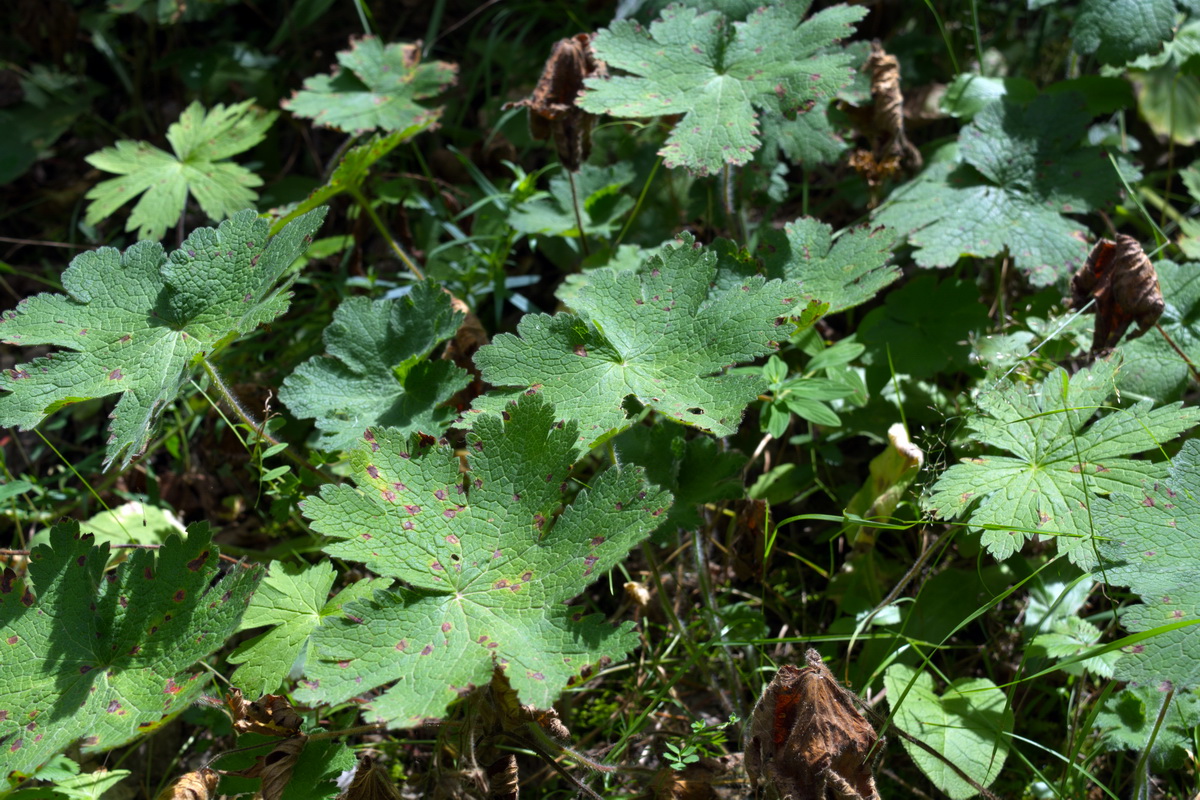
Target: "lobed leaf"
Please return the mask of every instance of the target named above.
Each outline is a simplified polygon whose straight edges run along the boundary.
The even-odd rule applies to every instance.
[[[137,550],[128,561],[107,572],[108,546],[93,547],[91,535],[81,535],[76,521],[53,526],[49,545],[36,546],[30,556],[28,582],[23,591],[11,568],[0,579],[0,686],[0,788],[19,781],[80,738],[86,751],[110,749],[156,729],[188,707],[206,684],[207,672],[187,673],[187,667],[221,647],[235,630],[262,571],[239,565],[223,576],[217,570],[218,554],[206,524],[191,525],[185,540],[173,537],[158,551]]]
[[[548,708],[569,681],[588,674],[602,661],[623,657],[638,641],[628,622],[616,628],[565,604],[622,559],[659,524],[671,502],[670,494],[646,483],[641,468],[609,468],[565,506],[577,434],[575,423],[556,423],[552,409],[539,397],[522,397],[500,416],[481,417],[467,439],[468,473],[451,447],[418,435],[408,439],[389,429],[369,430],[353,458],[356,487],[327,485],[318,497],[307,498],[304,509],[316,530],[336,541],[324,548],[330,556],[362,562],[374,573],[404,581],[409,588],[376,592],[373,598],[347,604],[344,618],[332,618],[313,635],[321,659],[310,664],[298,695],[305,701],[337,703],[393,681],[394,685],[368,702],[368,717],[404,727],[441,716],[462,691],[488,682],[495,667],[503,668],[523,703]]]
[[[61,278],[67,295],[43,293],[24,300],[0,317],[0,342],[25,346],[53,345],[63,349],[0,373],[0,425],[32,429],[55,411],[73,403],[120,393],[121,397],[112,414],[105,466],[119,460],[124,467],[146,448],[159,415],[193,373],[198,358],[285,312],[291,294],[275,290],[284,271],[304,250],[325,217],[324,207],[295,220],[276,236],[268,238],[268,223],[246,209],[217,227],[196,229],[169,257],[157,242],[138,242],[123,253],[110,247],[77,255]]]

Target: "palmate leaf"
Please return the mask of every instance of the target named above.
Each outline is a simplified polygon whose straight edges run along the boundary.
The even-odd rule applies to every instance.
[[[169,257],[158,242],[139,242],[122,253],[110,247],[78,255],[61,277],[67,295],[43,293],[27,299],[0,317],[0,342],[22,345],[54,345],[64,349],[0,373],[0,425],[32,429],[50,414],[71,403],[117,394],[123,395],[113,411],[106,453],[106,467],[119,459],[123,467],[145,449],[158,416],[192,374],[198,357],[278,316],[286,310],[291,293],[276,291],[280,275],[304,250],[325,217],[324,207],[293,221],[275,237],[268,238],[268,224],[247,209],[215,228],[198,228]]]
[[[1100,148],[1080,145],[1090,118],[1083,98],[1072,93],[1041,96],[1024,106],[1006,97],[985,107],[960,134],[957,152],[943,150],[916,179],[898,188],[876,215],[876,221],[908,233],[919,265],[927,267],[952,266],[962,256],[992,257],[1007,249],[1016,265],[1035,286],[1049,285],[1077,270],[1087,255],[1083,226],[1062,215],[1092,211],[1115,198],[1121,181]]]
[[[1114,585],[1125,585],[1142,597],[1143,603],[1126,607],[1120,622],[1132,632],[1148,631],[1162,626],[1200,621],[1200,586],[1195,579],[1200,568],[1200,542],[1195,535],[1200,528],[1200,441],[1190,439],[1171,463],[1169,478],[1115,493],[1109,502],[1098,502],[1092,507],[1097,529],[1104,539],[1097,544],[1105,563],[1094,571],[1098,578]],[[1200,685],[1200,627],[1194,624],[1160,633],[1137,644],[1125,648],[1115,667],[1115,678],[1162,691],[1172,688],[1182,692]]]
[[[547,708],[571,678],[589,673],[601,660],[621,658],[638,640],[629,623],[613,629],[598,615],[586,615],[564,604],[616,564],[658,525],[671,503],[670,494],[647,484],[639,467],[611,468],[593,479],[564,509],[577,434],[575,423],[556,423],[552,409],[538,397],[522,397],[503,414],[479,419],[465,444],[470,470],[464,475],[454,448],[417,435],[408,440],[386,429],[370,430],[352,459],[357,487],[328,486],[303,506],[315,530],[337,541],[324,549],[330,556],[363,562],[373,573],[402,580],[411,588],[376,592],[372,599],[347,604],[344,618],[332,618],[313,635],[321,659],[309,665],[297,696],[305,702],[340,702],[392,681],[398,683],[368,703],[369,717],[403,727],[441,716],[463,689],[488,683],[495,665],[503,668],[523,703]]]
[[[189,192],[209,218],[218,222],[258,200],[253,188],[263,184],[258,175],[225,159],[249,149],[262,141],[279,112],[266,112],[253,106],[253,99],[227,107],[219,103],[207,112],[199,102],[193,102],[167,132],[174,156],[144,141],[122,140],[85,158],[94,167],[123,176],[99,183],[88,192],[87,224],[95,224],[108,217],[118,208],[142,193],[126,224],[125,231],[137,230],[138,239],[161,239],[167,228],[177,223],[183,213]]]
[[[304,81],[303,88],[281,103],[283,107],[298,116],[311,119],[317,124],[353,133],[379,129],[388,132],[433,125],[442,113],[440,108],[432,109],[419,105],[416,101],[437,95],[456,81],[457,65],[438,61],[421,65],[420,44],[384,43],[374,35],[352,40],[350,49],[337,53],[339,65],[332,74],[311,76]]]
[[[271,628],[267,632],[241,645],[227,660],[240,665],[230,678],[231,685],[241,688],[248,697],[254,698],[278,689],[300,656],[315,660],[315,654],[310,646],[311,636],[326,618],[340,614],[348,602],[370,596],[375,589],[386,588],[391,582],[386,579],[363,579],[352,584],[330,599],[328,593],[335,580],[333,566],[327,562],[320,562],[300,571],[293,570],[283,563],[274,561],[243,615],[239,630],[248,630],[265,626]]]
[[[317,356],[301,364],[284,382],[279,397],[297,417],[316,417],[320,447],[329,451],[352,448],[367,427],[385,426],[399,429],[404,435],[418,431],[435,434],[453,418],[454,411],[437,408],[470,382],[467,373],[448,361],[427,359],[435,347],[454,335],[464,315],[452,311],[450,296],[433,283],[417,283],[408,295],[392,300],[355,297],[343,301],[323,335],[329,356]]]
[[[851,54],[823,51],[837,40],[854,33],[854,24],[866,14],[865,8],[837,5],[804,20],[810,1],[802,0],[758,6],[744,21],[731,22],[718,11],[703,13],[681,6],[669,6],[647,31],[633,21],[620,20],[597,34],[592,48],[612,68],[629,73],[608,78],[589,78],[576,104],[588,112],[623,117],[652,117],[683,114],[660,153],[668,167],[682,166],[697,174],[714,174],[728,165],[745,165],[760,146],[759,112],[792,118],[826,100],[850,80]]]
[[[1029,389],[1007,382],[984,392],[977,401],[980,414],[970,421],[971,439],[1012,454],[965,459],[943,473],[922,505],[941,519],[968,518],[969,528],[982,531],[984,545],[995,558],[1004,559],[1018,551],[1026,539],[1038,532],[1055,534],[1058,547],[1075,563],[1088,568],[1096,563],[1097,529],[1095,522],[1097,496],[1115,492],[1139,495],[1167,474],[1165,465],[1127,457],[1156,448],[1200,421],[1200,410],[1176,404],[1154,408],[1148,400],[1108,414],[1087,425],[1114,390],[1114,365],[1104,360],[1068,379],[1065,370],[1055,370],[1043,382]]]
[[[779,326],[779,318],[798,315],[802,293],[795,282],[768,281],[756,275],[741,279],[727,289],[712,290],[718,253],[698,247],[690,235],[681,235],[678,245],[652,257],[636,272],[596,269],[574,296],[575,314],[528,314],[519,322],[517,335],[501,334],[475,356],[485,380],[499,387],[529,387],[555,405],[556,413],[579,423],[579,446],[589,449],[632,424],[625,400],[630,397],[668,417],[723,437],[735,433],[746,406],[756,398],[765,384],[760,376],[728,374],[725,367],[764,356],[775,349],[774,339],[786,339],[794,326]],[[503,392],[476,400],[474,414],[498,411],[504,404]]]
[[[93,547],[91,536],[80,536],[77,522],[65,522],[52,528],[49,545],[35,546],[30,557],[28,583],[23,590],[10,569],[0,579],[0,756],[0,792],[8,782],[16,782],[82,737],[85,750],[105,750],[157,729],[197,698],[208,673],[186,671],[193,663],[221,647],[234,630],[262,573],[258,568],[239,565],[222,577],[217,572],[218,553],[205,524],[193,525],[184,541],[173,537],[159,551],[139,550],[126,562],[107,572],[108,546]]]

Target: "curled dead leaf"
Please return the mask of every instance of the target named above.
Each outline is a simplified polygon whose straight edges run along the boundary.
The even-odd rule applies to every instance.
[[[305,734],[298,734],[290,738],[280,741],[268,754],[258,757],[253,765],[245,769],[228,773],[240,777],[261,779],[261,788],[260,795],[263,800],[279,800],[289,781],[308,740]]]
[[[761,789],[767,798],[798,800],[879,800],[873,774],[873,761],[879,751],[876,732],[856,709],[853,695],[839,684],[815,650],[808,649],[805,667],[782,666],[753,709],[745,734],[744,749],[745,766],[752,786]]]
[[[591,152],[591,133],[595,120],[594,116],[575,106],[575,99],[584,87],[585,78],[607,75],[606,64],[596,58],[591,48],[592,34],[582,33],[556,42],[533,93],[529,98],[504,105],[505,109],[523,107],[530,109],[530,132],[536,140],[553,139],[561,163],[572,172],[578,171]]]
[[[1107,356],[1136,321],[1139,330],[1128,338],[1139,337],[1156,324],[1165,306],[1154,267],[1136,239],[1126,235],[1118,235],[1115,242],[1103,238],[1096,244],[1085,263],[1072,278],[1070,304],[1072,308],[1083,309],[1093,297],[1096,302],[1092,309],[1096,319],[1091,351],[1093,355]]]
[[[217,772],[209,768],[204,768],[200,770],[186,773],[163,789],[157,796],[156,800],[209,800],[217,788],[220,778]]]
[[[900,71],[898,59],[886,52],[878,41],[874,41],[864,68],[871,76],[871,93],[873,100],[872,120],[864,132],[871,143],[871,150],[860,150],[851,155],[849,163],[867,182],[869,187],[876,189],[884,182],[904,172],[915,172],[921,168],[923,160],[919,151],[908,139],[905,130],[905,102],[900,86]]]
[[[284,695],[265,695],[256,701],[246,701],[240,689],[234,688],[226,696],[223,705],[231,715],[234,729],[238,734],[255,733],[270,736],[290,737],[298,732],[303,719],[294,710]]]
[[[339,796],[339,800],[401,800],[401,795],[387,771],[369,755],[363,755],[360,759],[353,780],[345,792]]]

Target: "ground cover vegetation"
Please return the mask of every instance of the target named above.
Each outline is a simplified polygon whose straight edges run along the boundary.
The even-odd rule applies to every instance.
[[[307,0],[15,0],[0,31],[0,306],[0,796],[68,800],[260,795],[268,800],[531,797],[776,798],[1183,798],[1197,795],[1200,710],[1200,447],[1194,437],[1200,330],[1200,4],[1194,0],[530,2]]]

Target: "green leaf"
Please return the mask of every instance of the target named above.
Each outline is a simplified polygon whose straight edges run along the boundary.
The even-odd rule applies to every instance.
[[[970,120],[986,106],[1005,97],[1018,103],[1028,103],[1037,96],[1037,86],[1031,81],[1022,77],[992,78],[970,73],[960,73],[949,85],[939,103],[940,109],[951,116]]]
[[[387,135],[375,134],[365,143],[352,148],[345,153],[327,182],[313,191],[309,196],[272,223],[271,231],[274,235],[293,219],[327,203],[331,199],[343,193],[354,193],[360,190],[370,172],[371,167],[397,147],[433,125],[435,119],[429,118],[407,128],[395,131]]]
[[[792,118],[828,98],[850,80],[851,55],[843,52],[821,52],[838,39],[849,36],[867,9],[837,5],[804,20],[809,1],[759,6],[745,21],[730,22],[719,12],[702,13],[680,6],[669,6],[647,31],[633,21],[621,20],[598,32],[592,48],[610,67],[630,74],[585,80],[586,90],[576,101],[587,112],[623,117],[652,117],[683,114],[660,153],[668,167],[683,166],[696,174],[712,174],[727,165],[745,165],[760,146],[759,113]]]
[[[675,500],[666,518],[655,531],[656,539],[679,529],[693,530],[702,523],[698,505],[740,498],[745,494],[739,475],[746,461],[745,455],[736,451],[722,451],[715,439],[705,436],[687,437],[687,430],[681,426],[660,424],[651,426],[635,426],[613,440],[618,462],[644,468],[647,479],[656,485],[669,490]]]
[[[402,131],[415,127],[430,128],[441,115],[442,108],[429,109],[415,102],[439,94],[456,81],[457,65],[438,61],[422,65],[420,44],[393,43],[385,45],[377,36],[366,36],[352,41],[350,49],[337,53],[340,68],[335,68],[333,74],[311,76],[304,81],[303,87],[280,105],[295,115],[312,119],[316,124],[352,133],[361,133],[377,128],[387,131]]]
[[[579,172],[574,174],[584,227],[587,234],[602,237],[611,237],[617,230],[621,219],[635,204],[634,199],[622,191],[636,177],[632,163],[623,162],[606,168],[583,163]],[[569,174],[560,174],[550,180],[549,197],[537,195],[514,208],[508,219],[509,224],[517,231],[528,234],[580,237]]]
[[[321,208],[291,223],[278,236],[268,239],[266,222],[247,209],[215,228],[195,229],[180,248],[167,256],[157,242],[139,242],[122,253],[110,247],[78,255],[61,277],[67,294],[38,294],[0,316],[0,342],[27,346],[48,344],[66,349],[0,373],[0,425],[31,429],[55,411],[74,402],[117,394],[123,395],[113,411],[105,465],[120,460],[123,467],[145,449],[161,412],[193,374],[197,358],[285,312],[291,294],[275,290],[280,275],[299,256],[326,214]]]
[[[123,176],[99,183],[88,192],[87,224],[97,224],[136,196],[142,195],[126,222],[125,231],[137,230],[138,239],[161,239],[167,228],[176,224],[182,216],[189,192],[209,218],[217,222],[256,202],[258,196],[252,189],[263,184],[260,177],[227,159],[260,143],[279,114],[255,108],[252,99],[227,107],[219,103],[207,112],[199,102],[193,102],[167,132],[174,156],[144,141],[122,140],[87,157],[86,162],[99,169]]]
[[[1166,694],[1160,689],[1150,686],[1134,686],[1109,696],[1102,711],[1096,716],[1095,725],[1100,732],[1102,745],[1109,751],[1131,750],[1141,753],[1150,745],[1152,734],[1154,738],[1150,753],[1150,768],[1157,772],[1182,768],[1193,747],[1192,731],[1200,722],[1200,698],[1193,692],[1181,692],[1175,694],[1160,726],[1156,728]]]
[[[109,547],[93,547],[91,537],[80,534],[77,522],[66,522],[53,527],[50,544],[35,547],[30,557],[28,583],[23,592],[9,569],[0,582],[0,684],[5,687],[0,703],[0,786],[20,779],[82,737],[85,751],[110,749],[157,729],[196,699],[205,683],[206,672],[187,673],[188,667],[221,646],[234,631],[262,572],[241,564],[221,578],[217,570],[218,556],[206,524],[192,525],[185,540],[172,539],[158,551],[137,550],[128,561],[105,573]]]
[[[919,378],[933,376],[967,368],[970,362],[969,336],[986,328],[988,324],[987,310],[979,301],[979,292],[974,282],[950,278],[939,283],[935,275],[922,274],[886,296],[884,305],[869,311],[858,328],[858,340],[878,351],[887,351],[896,372]],[[873,357],[874,362],[884,367],[889,366],[885,353]]]
[[[1174,0],[1082,0],[1071,34],[1076,52],[1093,55],[1103,64],[1120,66],[1141,55],[1155,52],[1173,36],[1176,12]]]
[[[986,106],[960,134],[956,160],[942,152],[916,179],[896,189],[876,216],[876,221],[908,233],[919,266],[953,266],[962,256],[993,257],[1007,250],[1014,262],[1035,286],[1049,285],[1077,270],[1088,254],[1083,227],[1062,215],[1092,211],[1115,198],[1121,182],[1100,148],[1081,145],[1090,118],[1082,98],[1069,94],[1043,95],[1027,105],[1019,105],[1006,98]]]
[[[265,578],[246,608],[239,631],[269,626],[271,630],[239,647],[227,660],[240,665],[231,678],[231,684],[240,688],[250,698],[277,691],[300,656],[313,657],[309,644],[312,634],[327,617],[340,614],[346,603],[369,596],[374,589],[385,588],[391,582],[386,579],[361,580],[342,591],[331,600],[328,596],[335,577],[331,563],[321,562],[300,571],[290,569],[281,562],[272,561]]]
[[[836,313],[867,302],[900,277],[900,269],[889,263],[898,233],[888,228],[862,226],[844,231],[834,240],[831,227],[812,218],[805,217],[786,224],[783,230],[769,229],[763,233],[760,250],[768,277],[798,281],[807,296],[830,304],[829,313]]]
[[[1200,440],[1189,440],[1171,463],[1169,480],[1128,487],[1109,502],[1092,505],[1098,531],[1105,537],[1097,545],[1106,562],[1096,573],[1112,585],[1125,585],[1142,598],[1143,603],[1127,607],[1121,616],[1121,623],[1132,632],[1148,631],[1163,626],[1200,619],[1200,588],[1195,580],[1200,553],[1195,535],[1200,519],[1200,506],[1196,506],[1200,490]],[[1124,648],[1122,658],[1116,663],[1115,678],[1139,685],[1183,691],[1200,685],[1200,628],[1194,625],[1159,633],[1146,641]]]
[[[988,787],[999,775],[1009,752],[1009,738],[1014,726],[1013,711],[1004,694],[992,681],[985,678],[955,680],[940,697],[935,690],[932,676],[901,664],[894,664],[885,671],[884,684],[893,712],[892,721],[899,729],[930,746],[980,784]],[[904,749],[937,788],[956,800],[975,797],[978,793],[941,760],[903,739]]]
[[[1056,369],[1041,383],[1028,388],[1006,381],[982,394],[976,403],[981,414],[968,421],[971,438],[987,446],[1009,452],[1011,456],[986,455],[962,460],[943,473],[922,505],[941,519],[969,518],[969,528],[983,531],[983,544],[996,559],[1004,559],[1018,551],[1024,542],[1036,533],[1056,534],[1057,546],[1075,563],[1088,568],[1095,563],[1096,547],[1104,551],[1098,519],[1099,495],[1120,492],[1143,496],[1144,491],[1166,475],[1166,465],[1128,458],[1132,454],[1155,449],[1200,421],[1200,410],[1176,404],[1154,408],[1148,400],[1107,414],[1088,425],[1114,390],[1114,365],[1105,360],[1069,378],[1064,370]]]
[[[1087,621],[1072,615],[1053,625],[1051,631],[1036,636],[1031,643],[1031,649],[1043,651],[1048,658],[1061,659],[1073,657],[1098,645],[1102,637],[1100,630]],[[1120,652],[1111,651],[1077,663],[1065,665],[1063,669],[1071,674],[1080,675],[1085,669],[1103,678],[1112,678],[1115,663],[1120,657]]]
[[[682,234],[676,245],[649,259],[637,272],[596,270],[575,296],[576,314],[527,314],[518,325],[518,335],[501,334],[475,356],[485,380],[499,387],[529,387],[555,405],[557,415],[580,422],[579,445],[589,449],[633,423],[625,408],[628,396],[670,418],[724,437],[736,432],[745,407],[757,397],[765,384],[758,375],[727,374],[726,367],[766,355],[774,349],[773,338],[785,339],[791,327],[777,327],[777,318],[797,314],[798,286],[753,276],[722,292],[709,288],[716,273],[717,254],[696,245],[690,235]],[[476,410],[498,411],[504,395],[476,400]]]
[[[1121,391],[1163,402],[1181,398],[1191,379],[1189,366],[1167,339],[1155,330],[1145,336],[1125,341],[1119,350],[1123,357],[1123,366],[1118,375],[1118,385]],[[1159,261],[1154,264],[1165,303],[1164,312],[1157,324],[1194,364],[1200,362],[1200,267],[1195,263],[1179,264],[1169,261]]]
[[[436,435],[454,415],[454,411],[437,408],[469,383],[469,375],[449,361],[427,360],[433,348],[454,335],[464,316],[451,310],[450,297],[435,284],[421,282],[401,299],[372,301],[359,296],[341,302],[323,336],[329,356],[313,357],[299,366],[284,382],[279,396],[296,417],[316,417],[320,448],[331,451],[350,449],[360,439],[366,427],[383,426],[399,428],[405,435],[419,430]]]
[[[564,508],[578,433],[574,422],[556,423],[551,407],[535,396],[522,397],[501,416],[480,417],[465,444],[471,470],[464,475],[454,448],[414,436],[409,440],[387,429],[370,430],[352,459],[357,487],[326,486],[319,497],[307,498],[304,509],[315,530],[337,541],[324,549],[331,556],[363,562],[375,574],[402,579],[409,587],[346,605],[344,618],[332,618],[313,635],[321,660],[310,665],[298,696],[305,701],[339,702],[390,682],[398,682],[369,702],[368,718],[403,727],[441,716],[466,687],[487,684],[495,666],[505,670],[522,703],[547,709],[568,681],[589,673],[601,659],[622,658],[638,641],[629,622],[613,629],[604,619],[564,604],[614,566],[660,523],[671,501],[670,495],[647,484],[639,467],[611,468],[598,476]]]

